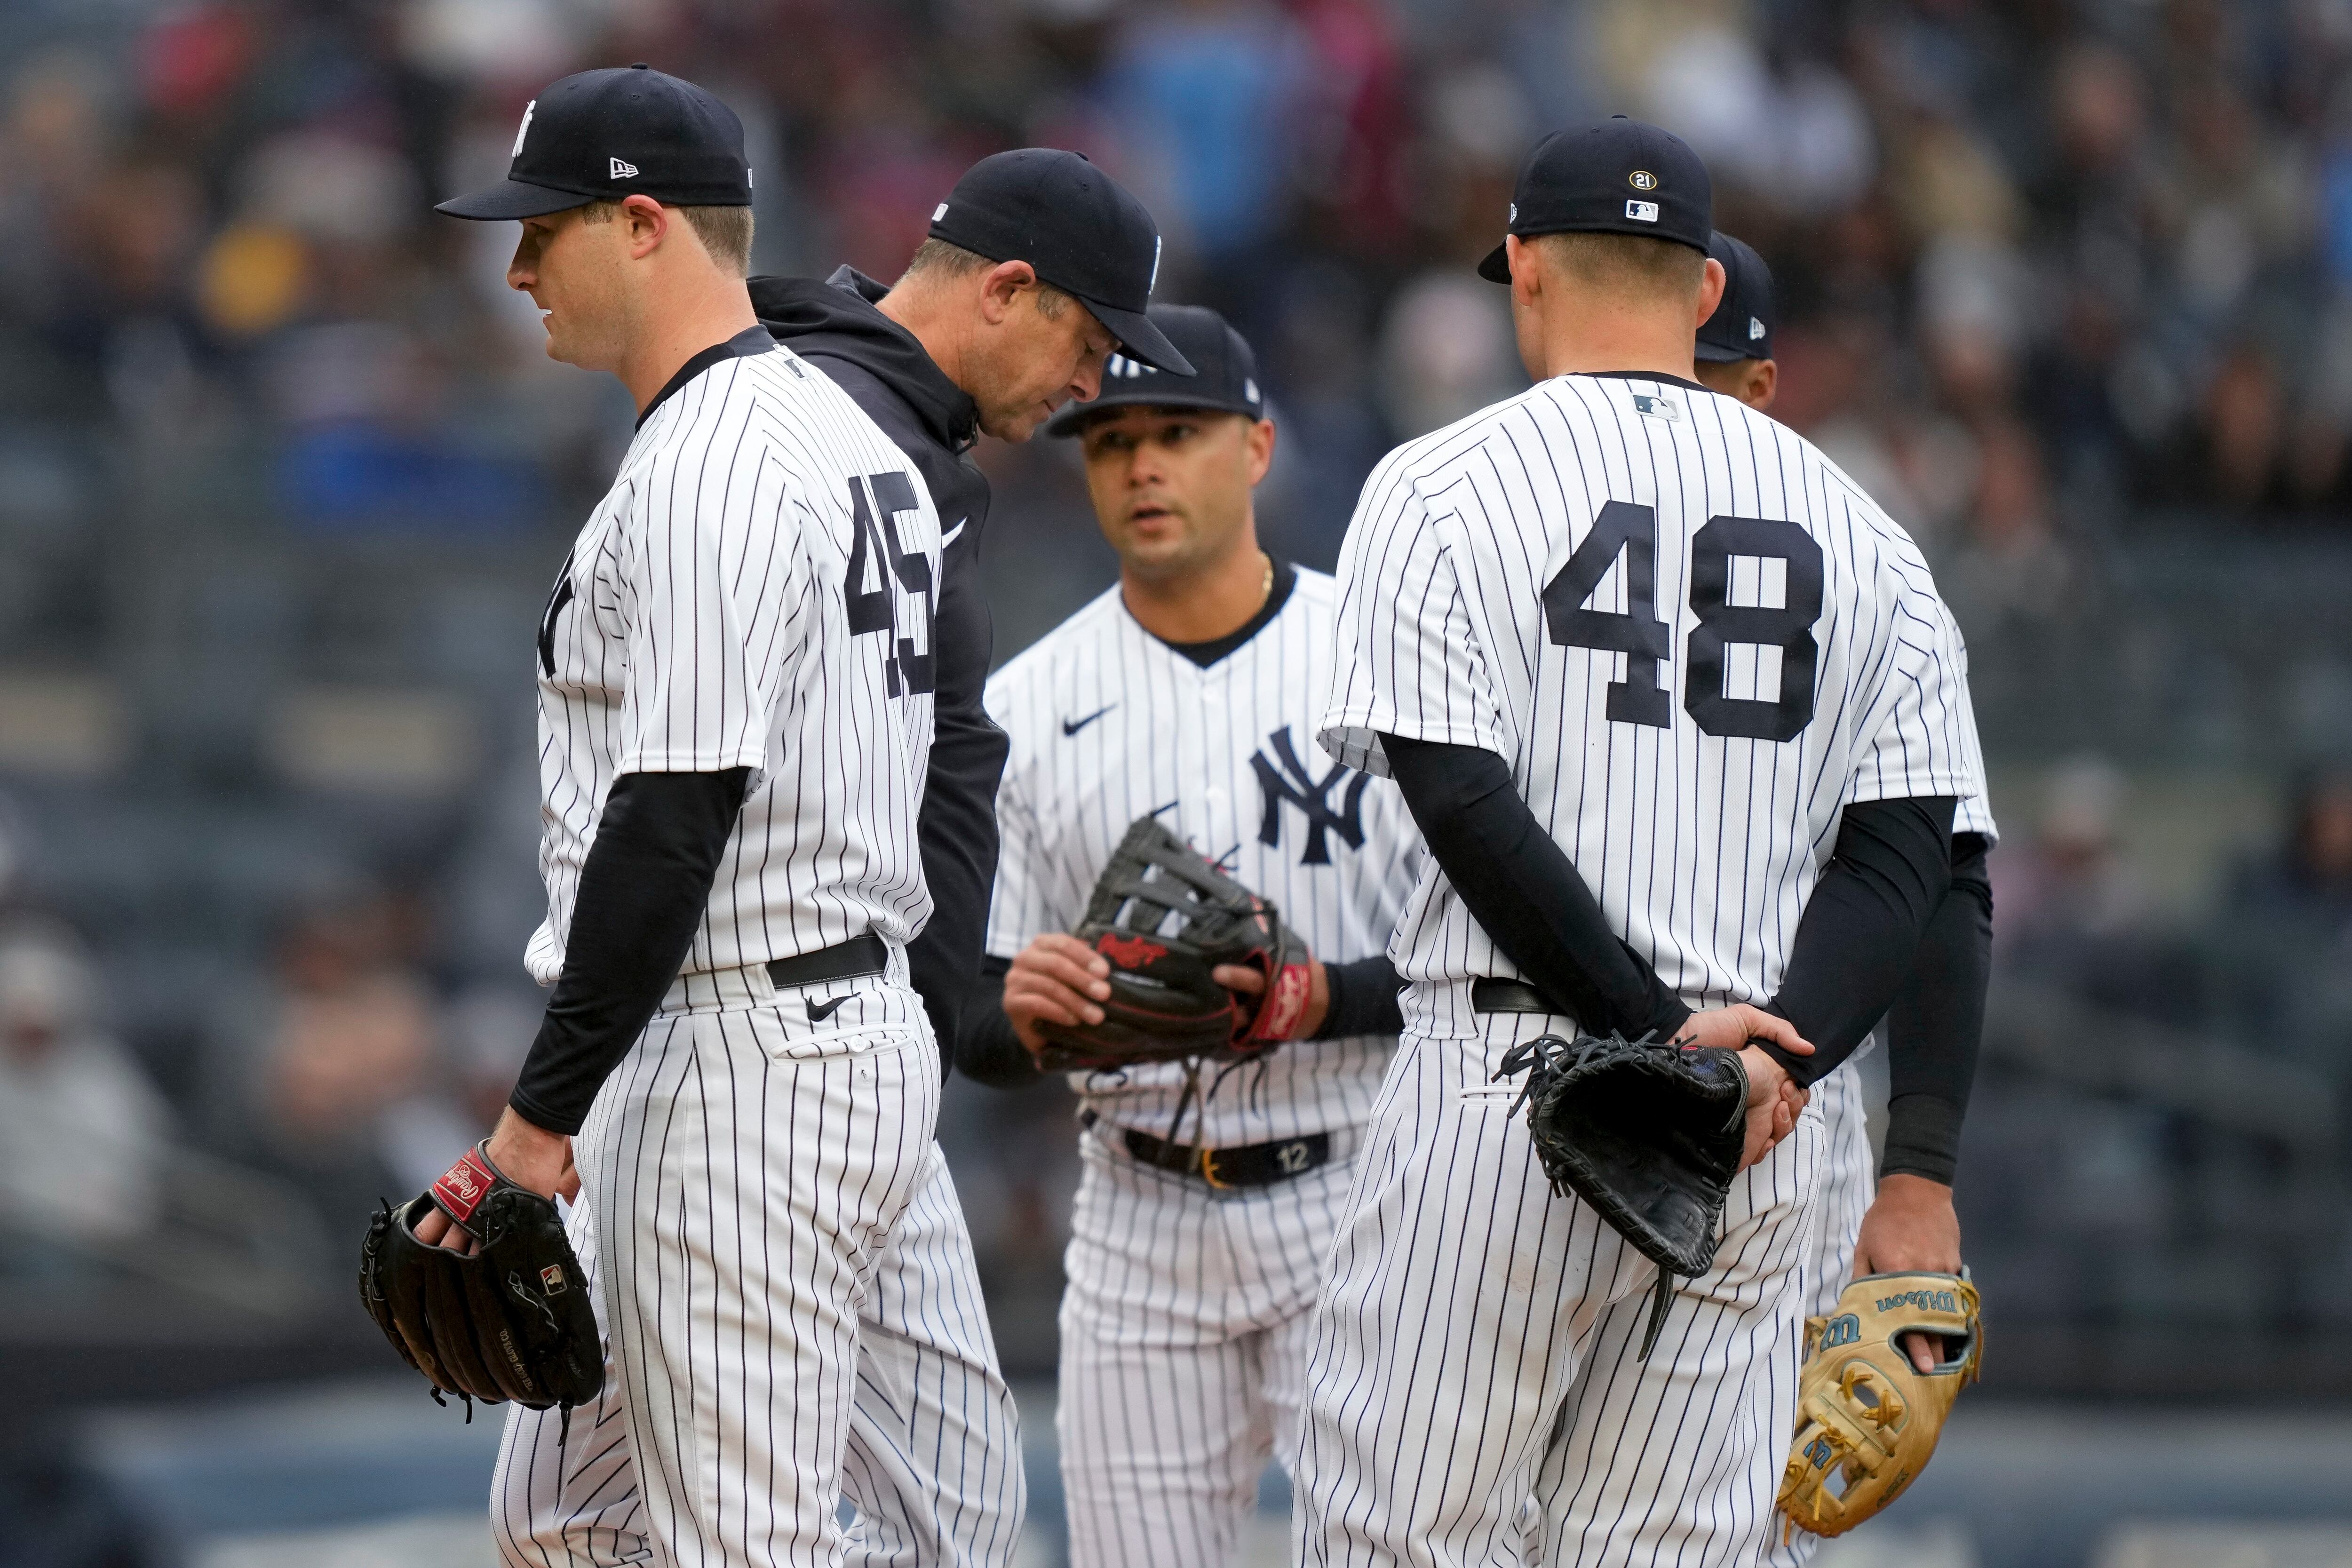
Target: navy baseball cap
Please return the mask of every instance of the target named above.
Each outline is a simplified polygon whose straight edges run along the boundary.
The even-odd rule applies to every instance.
[[[750,205],[752,175],[745,155],[743,127],[734,112],[699,86],[640,65],[578,72],[549,85],[525,110],[511,154],[509,176],[502,184],[437,204],[436,211],[456,217],[481,220],[520,219],[637,195],[675,205]]]
[[[1702,160],[1679,138],[1654,125],[1619,116],[1549,134],[1529,154],[1517,176],[1507,232],[1523,238],[1560,232],[1622,233],[1672,240],[1706,252],[1711,234],[1711,182]],[[1499,245],[1479,263],[1478,275],[1498,284],[1510,282],[1507,247]]]
[[[993,154],[970,168],[932,214],[929,236],[995,261],[1028,262],[1041,279],[1079,299],[1118,342],[1125,356],[1161,371],[1189,376],[1194,369],[1146,315],[1160,259],[1161,238],[1151,215],[1135,196],[1078,153],[1055,149],[1028,148]]]
[[[1106,362],[1100,395],[1088,402],[1067,404],[1045,427],[1049,437],[1078,436],[1097,411],[1129,406],[1183,408],[1230,412],[1258,420],[1265,417],[1254,353],[1245,340],[1218,313],[1203,307],[1160,305],[1150,308],[1149,320],[1195,369],[1190,376],[1171,376],[1123,353]]]
[[[1696,357],[1701,362],[1724,363],[1772,357],[1771,342],[1776,315],[1771,274],[1759,255],[1743,241],[1717,230],[1710,243],[1709,254],[1724,267],[1727,279],[1725,290],[1715,312],[1696,331]]]

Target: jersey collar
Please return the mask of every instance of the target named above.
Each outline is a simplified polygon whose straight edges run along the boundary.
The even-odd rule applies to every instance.
[[[659,391],[636,419],[635,427],[639,430],[663,403],[694,378],[725,360],[765,353],[774,347],[774,341],[764,327],[755,325],[721,342],[704,349],[688,360]]]
[[[1249,642],[1278,616],[1289,598],[1297,580],[1295,567],[1283,558],[1269,552],[1265,552],[1273,573],[1273,583],[1265,604],[1241,626],[1221,637],[1182,644],[1158,637],[1129,614],[1129,619],[1148,636],[1205,671]]]
[[[1600,379],[1643,380],[1676,385],[1696,392],[1706,393],[1713,390],[1699,383],[1662,372],[1624,370],[1621,371],[1583,372],[1569,374]]]

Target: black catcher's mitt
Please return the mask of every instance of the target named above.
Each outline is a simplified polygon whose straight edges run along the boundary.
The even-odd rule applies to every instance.
[[[584,1275],[552,1202],[504,1178],[478,1145],[423,1194],[395,1211],[387,1206],[374,1215],[363,1242],[359,1281],[362,1303],[396,1351],[441,1391],[492,1404],[512,1400],[534,1408],[587,1404],[601,1391],[604,1364]],[[476,1251],[466,1255],[418,1240],[414,1226],[436,1206],[476,1238]]]
[[[1039,1065],[1053,1070],[1101,1070],[1144,1063],[1181,1059],[1239,1060],[1261,1054],[1297,1036],[1312,988],[1309,954],[1306,943],[1281,923],[1275,907],[1213,866],[1154,817],[1133,822],[1098,879],[1084,919],[1073,934],[1109,962],[1111,992],[1101,1024],[1081,1028],[1040,1025],[1047,1043]],[[1253,966],[1265,977],[1265,990],[1255,997],[1237,995],[1210,978],[1213,968],[1224,964]]]
[[[1555,1191],[1579,1195],[1659,1269],[1658,1289],[1640,1353],[1645,1361],[1663,1325],[1675,1276],[1701,1276],[1712,1267],[1728,1191],[1743,1155],[1748,1079],[1736,1051],[1713,1047],[1683,1047],[1645,1036],[1631,1042],[1613,1035],[1570,1041],[1549,1035],[1511,1047],[1495,1076],[1529,1073],[1520,1097],[1538,1158]]]

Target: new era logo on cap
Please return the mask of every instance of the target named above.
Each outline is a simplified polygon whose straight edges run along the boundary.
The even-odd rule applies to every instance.
[[[1759,317],[1751,315],[1748,321],[1748,337],[1751,342],[1764,338],[1767,332],[1765,325]]]
[[[1625,205],[1624,212],[1627,218],[1646,223],[1657,223],[1660,216],[1660,205],[1654,202],[1629,199]]]
[[[611,157],[610,162],[610,177],[615,180],[637,175],[640,172],[635,165],[618,157]]]

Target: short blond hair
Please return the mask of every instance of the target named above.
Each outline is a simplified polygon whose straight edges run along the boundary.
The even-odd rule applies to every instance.
[[[927,237],[919,247],[901,276],[901,281],[929,275],[950,280],[964,278],[1000,264],[995,260],[937,237]],[[1050,321],[1058,320],[1074,300],[1074,297],[1040,278],[1037,282],[1037,313]]]
[[[1537,236],[1521,242],[1534,248],[1542,265],[1579,286],[1599,291],[1645,295],[1696,295],[1704,283],[1706,255],[1694,247],[1676,241],[1640,235],[1578,231]]]
[[[713,260],[739,276],[749,276],[755,225],[750,205],[680,205],[667,206],[668,211],[684,218]],[[583,222],[604,223],[611,222],[619,211],[619,202],[600,201],[588,204],[583,211]]]

